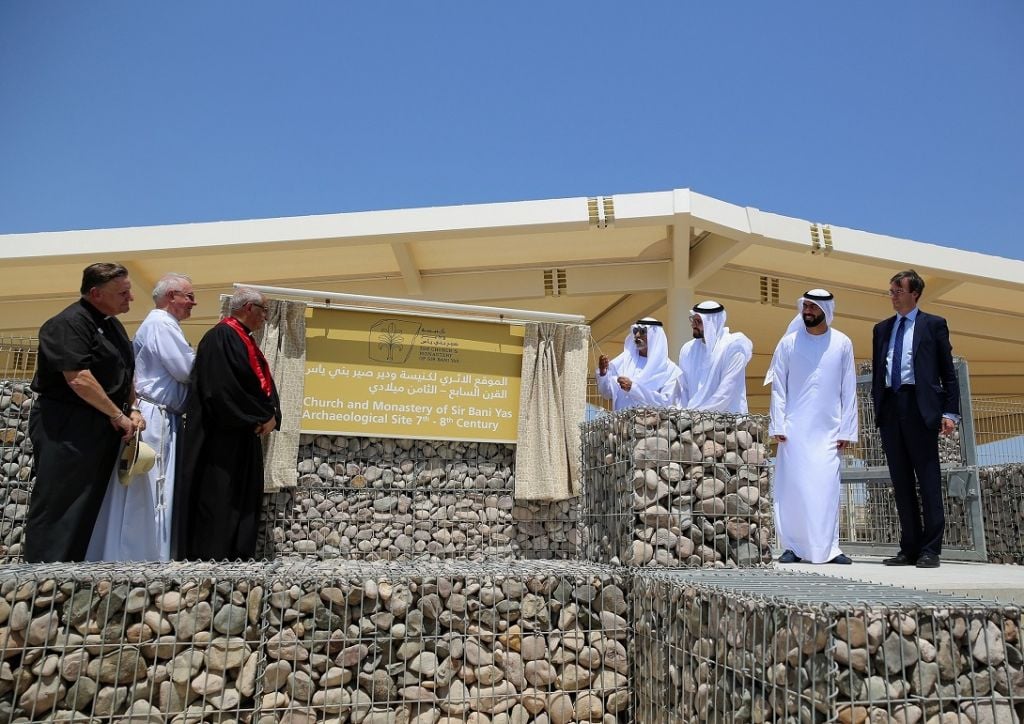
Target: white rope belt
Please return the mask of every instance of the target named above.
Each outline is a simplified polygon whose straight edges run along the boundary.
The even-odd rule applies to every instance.
[[[169,415],[178,413],[164,405],[148,397],[137,393],[138,398],[150,404],[158,410],[161,417],[160,436],[156,454],[155,464],[157,469],[155,510],[159,513],[166,512],[166,472],[167,464],[165,452],[170,425]]]

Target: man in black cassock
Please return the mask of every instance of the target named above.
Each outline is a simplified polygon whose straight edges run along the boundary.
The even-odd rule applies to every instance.
[[[29,420],[29,435],[33,445],[36,482],[33,489],[26,523],[23,556],[29,562],[83,561],[96,519],[114,469],[121,441],[126,440],[145,424],[135,405],[134,360],[131,342],[116,315],[127,312],[133,299],[128,272],[121,264],[97,263],[84,268],[79,300],[45,322],[39,331],[39,351],[32,389],[38,394]]]
[[[266,297],[253,289],[241,287],[231,297],[228,316],[206,333],[198,345],[191,377],[192,392],[186,414],[182,465],[176,482],[172,550],[176,558],[227,560],[254,558],[264,480],[262,437],[278,427],[282,418],[278,394],[266,360],[252,336],[266,322]]]

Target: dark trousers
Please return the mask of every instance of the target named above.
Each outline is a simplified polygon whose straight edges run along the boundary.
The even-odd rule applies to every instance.
[[[886,389],[883,397],[884,421],[880,426],[881,441],[886,455],[901,527],[900,551],[914,560],[922,553],[940,555],[945,521],[941,492],[941,480],[938,450],[938,430],[927,427],[921,416],[916,402],[914,385],[903,385],[896,394]]]
[[[249,428],[239,430],[220,430],[205,434],[197,463],[194,467],[188,498],[189,519],[186,524],[189,532],[185,553],[188,559],[219,560],[247,560],[255,557],[263,492],[263,464],[261,439]],[[187,438],[186,446],[195,439]]]
[[[25,531],[23,554],[26,562],[84,561],[95,522],[116,463],[120,442],[118,434],[104,416],[90,407],[40,397],[34,405],[29,422],[29,434],[33,445],[36,480],[31,496]]]

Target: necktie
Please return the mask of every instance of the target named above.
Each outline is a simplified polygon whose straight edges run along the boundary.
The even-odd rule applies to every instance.
[[[899,323],[896,328],[892,358],[890,369],[890,384],[893,392],[897,392],[901,385],[901,373],[905,324],[908,318],[904,317],[900,317]]]

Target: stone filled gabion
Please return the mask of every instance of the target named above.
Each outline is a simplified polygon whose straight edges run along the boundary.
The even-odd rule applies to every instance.
[[[20,557],[21,542],[31,489],[34,480],[32,476],[32,446],[28,434],[28,421],[34,398],[27,382],[0,380],[0,561]]]
[[[249,718],[256,700],[263,620],[262,567],[257,564],[158,564],[67,564],[11,566],[0,571],[0,720],[14,722],[51,721],[238,721]]]
[[[613,569],[563,562],[521,561],[514,564],[425,562],[420,564],[323,561],[287,563],[268,580],[268,610],[259,722],[292,721],[321,721],[509,724],[629,721],[629,664],[627,658],[627,589]]]
[[[274,555],[375,560],[405,560],[422,557],[479,560],[490,557],[543,558],[576,558],[580,546],[578,500],[544,503],[514,500],[514,445],[493,443],[302,435],[298,457],[298,486],[291,494],[291,504],[269,508],[267,517],[268,537]]]
[[[938,436],[938,444],[940,464],[961,465],[965,465],[965,457],[963,449],[963,444],[961,432],[959,425],[950,436]]]
[[[736,416],[666,408],[634,408],[585,423],[582,433],[586,551],[591,560],[635,566],[692,567],[750,567],[770,563],[774,516],[769,491],[770,468],[767,443],[767,419],[762,416]]]
[[[1024,462],[979,468],[979,476],[988,560],[997,563],[1024,563]]]
[[[558,561],[386,563],[294,560],[280,563],[94,564],[17,565],[0,570],[0,721],[236,722],[303,722],[439,724],[565,724],[579,721],[628,722],[630,714],[627,608],[629,591],[621,571],[609,567]]]
[[[910,591],[807,574],[759,571],[756,581],[706,581],[653,571],[637,571],[632,578],[635,634],[631,652],[636,670],[652,672],[635,678],[636,724],[665,724],[677,722],[815,722],[925,724],[1018,724],[1024,711],[1024,687],[1018,609],[937,594]]]

